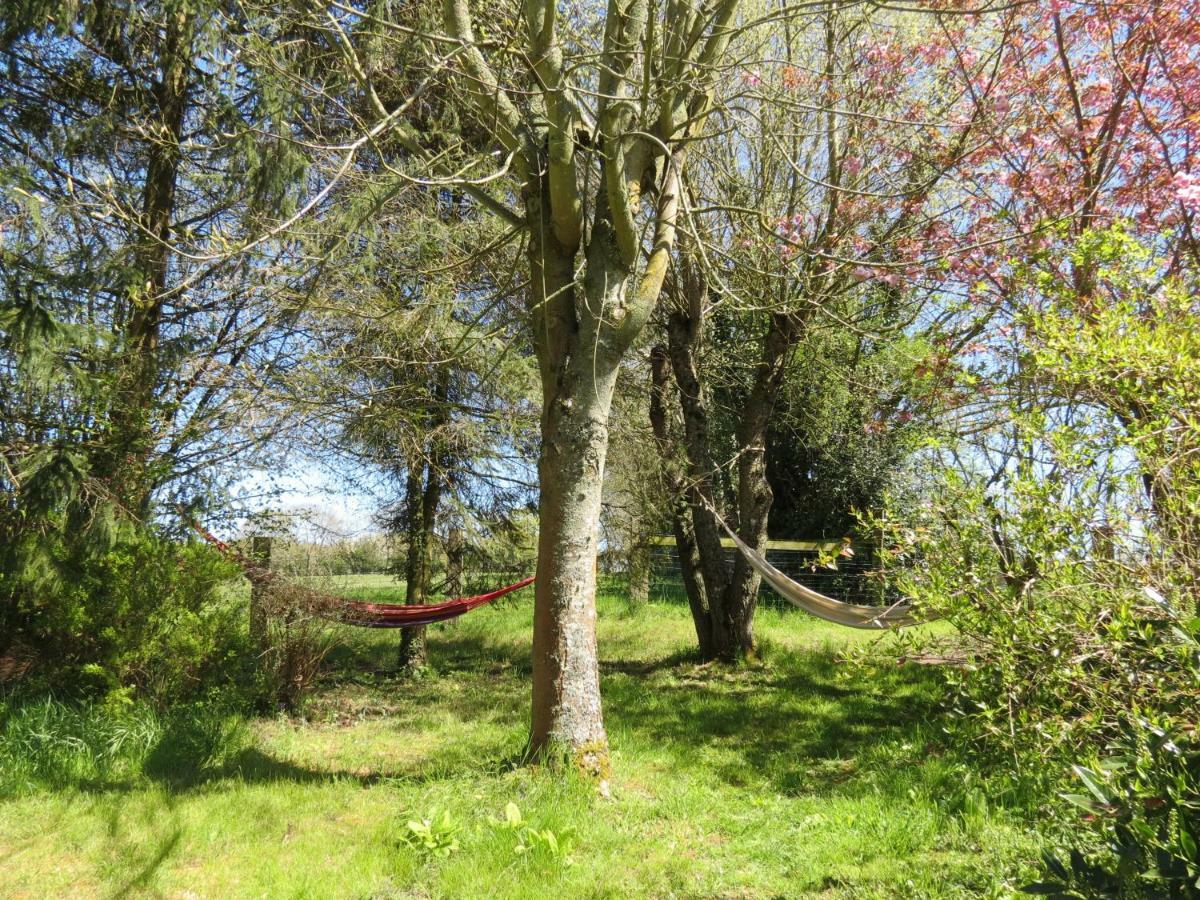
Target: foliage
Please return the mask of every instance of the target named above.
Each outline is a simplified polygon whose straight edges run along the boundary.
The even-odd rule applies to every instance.
[[[404,843],[423,854],[437,858],[442,858],[458,851],[460,847],[458,837],[461,827],[453,818],[449,810],[433,811],[425,817],[408,821],[402,839]]]
[[[573,836],[570,830],[558,833],[549,828],[538,828],[524,818],[518,806],[510,801],[505,808],[503,819],[494,819],[493,823],[498,831],[516,836],[512,852],[518,856],[543,857],[557,859],[565,856],[570,850]]]
[[[1090,896],[1120,896],[1130,881],[1141,882],[1143,893],[1152,897],[1190,897],[1200,895],[1200,853],[1197,846],[1197,824],[1200,820],[1200,746],[1193,726],[1181,717],[1161,717],[1157,723],[1136,716],[1124,723],[1124,730],[1108,745],[1106,754],[1094,769],[1078,764],[1072,769],[1088,793],[1065,795],[1068,800],[1085,811],[1101,827],[1111,856],[1100,863],[1085,861],[1077,851],[1072,853],[1070,871],[1054,856],[1047,857],[1047,867],[1060,880],[1044,884],[1048,893],[1052,887],[1062,894],[1075,887]],[[1185,650],[1200,659],[1199,626],[1190,633],[1178,633]]]
[[[1165,891],[1164,896],[1189,896],[1200,873],[1195,854],[1194,797],[1198,795],[1195,737],[1200,696],[1200,649],[1195,636],[1198,480],[1194,450],[1200,443],[1195,373],[1200,350],[1194,297],[1120,227],[1083,236],[1070,260],[1032,258],[1019,272],[1030,298],[1020,324],[1027,349],[1000,389],[1005,417],[980,444],[941,458],[956,460],[958,471],[941,469],[930,483],[939,487],[904,525],[892,528],[890,554],[896,580],[926,611],[947,617],[968,641],[968,664],[947,674],[959,734],[1023,770],[1042,771],[1061,784],[1070,770],[1087,790],[1061,788],[1087,814],[1082,823],[1109,851],[1068,868],[1059,863],[1038,890],[1075,890],[1082,879],[1089,891]],[[1089,271],[1094,294],[1081,299],[1069,273]]]
[[[263,683],[263,697],[291,713],[301,712],[305,701],[312,689],[333,641],[331,617],[337,613],[329,608],[330,599],[303,586],[280,579],[260,589],[260,600],[266,620],[266,632],[255,663]]]
[[[35,581],[10,575],[6,580],[15,599],[13,639],[30,646],[42,661],[42,679],[70,694],[136,693],[162,705],[194,698],[218,683],[231,688],[242,674],[245,646],[244,611],[224,589],[234,569],[213,550],[197,543],[180,545],[145,529],[124,528],[108,551],[97,555],[61,543],[52,551],[53,567]],[[53,547],[49,534],[41,539]]]
[[[774,495],[771,518],[773,538],[842,538],[854,528],[856,512],[881,508],[886,491],[896,495],[904,478],[904,470],[916,450],[936,404],[935,390],[943,385],[924,385],[917,371],[930,352],[927,338],[906,336],[899,320],[904,311],[866,292],[858,302],[864,309],[855,313],[852,303],[843,302],[859,326],[851,331],[826,322],[810,329],[797,346],[796,358],[774,414],[768,436],[768,475]]]
[[[125,696],[111,697],[100,703],[67,702],[50,696],[32,696],[28,693],[0,696],[0,796],[24,795],[46,790],[63,790],[120,784],[143,776],[158,779],[194,778],[205,771],[221,767],[245,744],[246,736],[241,718],[228,707],[228,699],[215,703],[210,699],[179,705],[165,712]]]

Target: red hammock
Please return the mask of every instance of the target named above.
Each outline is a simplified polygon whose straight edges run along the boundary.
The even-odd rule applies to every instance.
[[[457,598],[437,604],[420,605],[383,604],[346,600],[341,601],[347,611],[341,619],[344,623],[362,627],[387,628],[421,626],[454,618],[531,584],[536,580],[534,575],[518,582],[488,593],[467,597]]]
[[[529,585],[535,581],[535,575],[485,594],[457,598],[437,604],[417,605],[369,603],[321,594],[310,589],[305,590],[339,612],[334,617],[345,624],[363,627],[381,628],[418,627],[452,619]],[[279,581],[279,576],[249,559],[193,521],[192,526],[205,540],[217,548],[221,553],[238,562],[251,582],[258,585],[267,585]]]

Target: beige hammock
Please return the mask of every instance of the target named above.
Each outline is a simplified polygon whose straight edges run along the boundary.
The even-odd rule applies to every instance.
[[[717,519],[750,564],[777,593],[790,603],[819,618],[844,626],[863,629],[892,629],[920,624],[922,620],[916,619],[908,601],[901,601],[887,607],[873,606],[843,602],[826,596],[791,579],[767,561],[765,557],[749,546],[717,515]]]

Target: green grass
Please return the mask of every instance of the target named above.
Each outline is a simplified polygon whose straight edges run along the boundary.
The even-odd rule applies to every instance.
[[[136,716],[31,704],[0,715],[0,781],[0,896],[11,897],[613,897],[1005,897],[1036,862],[1040,840],[1030,810],[939,742],[938,675],[927,667],[897,666],[872,650],[876,636],[835,628],[796,613],[764,611],[757,622],[766,662],[737,671],[693,662],[689,616],[683,607],[651,605],[630,614],[619,597],[602,597],[599,628],[605,713],[613,748],[612,796],[606,800],[585,783],[519,765],[528,717],[530,597],[432,629],[433,678],[403,683],[390,675],[397,634],[347,629],[304,721],[282,718],[243,721],[192,710],[144,722]],[[442,856],[411,845],[407,822],[448,810],[458,848]],[[550,830],[567,850],[518,852],[529,836],[499,824],[509,802],[541,833]],[[841,654],[852,646],[864,648],[865,663],[847,663]],[[128,718],[140,723],[124,738],[110,723]]]

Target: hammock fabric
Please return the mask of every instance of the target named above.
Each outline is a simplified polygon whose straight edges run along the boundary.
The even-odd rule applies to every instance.
[[[750,564],[777,593],[789,602],[817,617],[844,626],[863,629],[892,629],[920,624],[922,620],[917,619],[906,601],[883,607],[843,602],[826,596],[791,579],[767,561],[765,557],[749,546],[713,511],[718,521]]]
[[[377,628],[419,627],[453,619],[531,584],[536,580],[532,576],[488,593],[454,599],[437,604],[417,605],[370,603],[326,594],[294,584],[288,584],[287,589],[301,597],[320,615],[354,626]],[[204,539],[241,566],[247,578],[257,587],[272,587],[283,582],[279,575],[249,559],[193,521],[192,526]]]

